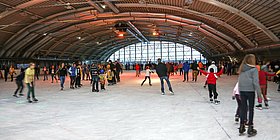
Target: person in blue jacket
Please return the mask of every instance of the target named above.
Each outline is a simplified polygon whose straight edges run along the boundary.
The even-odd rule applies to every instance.
[[[76,80],[75,81],[77,74],[77,70],[76,65],[74,62],[73,65],[69,68],[68,72],[70,73],[70,80],[71,78],[70,84],[70,88],[73,89],[74,89],[74,85]]]
[[[184,77],[183,83],[184,82],[186,81],[186,76],[187,78],[187,82],[189,78],[188,79],[189,68],[190,70],[190,65],[187,60],[183,65]]]

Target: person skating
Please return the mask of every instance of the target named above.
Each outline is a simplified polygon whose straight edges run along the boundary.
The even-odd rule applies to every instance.
[[[10,76],[11,78],[11,82],[13,82],[13,77],[15,73],[16,75],[14,67],[12,66],[14,65],[11,65],[9,71]]]
[[[241,99],[240,124],[239,132],[241,136],[246,130],[245,127],[245,121],[247,114],[248,110],[249,110],[249,114],[248,131],[247,129],[248,136],[253,136],[257,134],[257,130],[253,127],[254,110],[255,102],[255,92],[256,90],[259,99],[261,99],[261,91],[259,83],[258,71],[256,67],[256,60],[255,55],[251,54],[247,54],[244,58],[240,66],[238,71],[239,75],[238,82],[238,86],[240,94]]]
[[[221,102],[217,99],[218,95],[218,94],[216,90],[216,83],[218,76],[222,75],[223,73],[224,68],[221,69],[218,73],[214,73],[214,69],[212,68],[211,67],[210,72],[205,72],[207,71],[200,70],[201,73],[207,76],[207,80],[209,93],[210,102],[213,103],[213,100],[215,104],[219,104]],[[214,101],[213,98],[213,92],[214,94]]]
[[[165,95],[164,86],[164,80],[165,80],[169,88],[170,94],[173,95],[174,95],[174,93],[172,89],[170,81],[169,81],[167,68],[165,64],[161,62],[161,60],[159,57],[158,61],[158,65],[156,67],[156,72],[159,78],[160,78],[161,84],[161,89],[162,95]]]
[[[104,66],[101,65],[99,71],[99,75],[100,73],[99,77],[100,81],[101,90],[105,90],[105,79],[106,81],[105,77],[106,77]]]
[[[99,92],[98,83],[99,85],[99,71],[97,66],[93,63],[90,71],[91,72],[92,82],[92,92]]]
[[[276,73],[276,75],[278,78],[279,80],[280,75],[280,71],[279,69]],[[278,81],[278,90],[276,91],[280,91],[280,81]]]
[[[210,66],[209,66],[207,71],[210,72],[210,69],[213,68],[214,69],[214,73],[217,73],[218,69],[216,65],[215,66],[215,61],[212,61]],[[204,86],[204,88],[206,88],[207,82],[207,81],[206,79]]]
[[[235,86],[233,91],[232,100],[236,100],[237,104],[237,107],[235,115],[235,122],[237,122],[238,124],[240,117],[240,112],[241,104],[241,100],[239,91],[238,86],[238,81]],[[246,118],[245,120],[247,120]]]
[[[113,85],[113,81],[114,73],[111,71],[110,66],[111,65],[107,65],[107,76],[108,86]]]
[[[34,63],[30,63],[29,68],[27,68],[25,72],[25,76],[24,80],[27,85],[28,88],[27,99],[29,103],[32,103],[32,101],[37,102],[38,101],[35,97],[34,84],[34,78],[35,72],[34,67],[35,69],[35,65]],[[30,98],[30,92],[32,95],[32,100]]]
[[[80,65],[78,65],[76,69],[77,74],[76,77],[75,88],[80,87],[81,87],[82,84],[81,83],[82,69]]]
[[[37,80],[39,80],[40,70],[40,66],[38,64],[35,68],[35,73]]]
[[[116,71],[116,76],[117,82],[120,82],[120,75],[122,71],[122,67],[119,61],[115,61]]]
[[[151,73],[155,73],[152,71],[151,71],[149,66],[146,66],[145,80],[144,78],[144,80],[141,84],[142,87],[145,82],[147,78],[148,80],[149,78],[149,85],[152,86],[151,82],[151,78],[150,77]]]
[[[7,65],[4,65],[4,74],[5,82],[7,82],[9,71],[9,69]]]
[[[194,61],[191,66],[192,72],[192,81],[196,81],[195,82],[197,81],[198,71],[198,65],[196,61]]]
[[[48,80],[48,76],[47,73],[48,75],[48,70],[46,66],[44,66],[43,69],[44,76],[44,80],[42,81]]]
[[[187,80],[188,82],[189,78],[188,76],[189,72],[190,66],[187,60],[183,65],[184,77],[183,83],[184,82]]]
[[[178,70],[179,68],[180,76],[183,75],[183,63],[180,62],[182,61],[179,61]]]
[[[63,62],[61,66],[58,70],[58,71],[60,78],[60,82],[61,90],[65,89],[64,88],[64,87],[65,78],[67,74],[67,69],[64,64]]]
[[[136,73],[136,77],[139,77],[140,75],[140,66],[141,65],[137,64],[135,66]]]
[[[53,83],[54,79],[55,79],[57,83],[58,81],[56,75],[56,71],[54,65],[52,65],[50,70],[52,81],[51,83]]]
[[[17,94],[19,90],[19,95],[22,96],[23,96],[22,92],[24,87],[23,82],[25,74],[24,70],[22,67],[20,73],[16,78],[16,81],[17,87],[16,91],[15,91],[13,96],[16,97],[18,97]]]
[[[264,69],[265,69],[267,65],[263,65],[262,67],[261,65],[261,68],[259,72],[259,82],[262,94],[264,100],[265,108],[268,109],[269,107],[267,95],[267,76],[273,76],[277,75],[273,73],[272,74],[264,71]],[[256,108],[261,110],[262,108],[262,100],[260,99],[258,99],[258,103],[260,104],[256,105]]]
[[[69,68],[68,72],[70,73],[70,88],[73,89],[74,89],[74,86],[76,81],[77,71],[76,65],[74,62],[73,65]]]

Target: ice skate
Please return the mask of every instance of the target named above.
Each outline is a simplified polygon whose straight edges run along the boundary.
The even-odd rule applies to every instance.
[[[257,134],[257,130],[253,128],[253,125],[249,125],[249,127],[247,131],[248,137],[251,137],[256,135]]]
[[[261,110],[262,110],[262,104],[258,104],[257,106],[256,104],[256,109]]]

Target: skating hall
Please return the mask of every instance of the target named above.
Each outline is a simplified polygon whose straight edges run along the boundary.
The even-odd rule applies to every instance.
[[[7,140],[170,140],[244,140],[248,139],[261,140],[280,140],[280,134],[280,0],[275,0],[0,0],[0,140]]]

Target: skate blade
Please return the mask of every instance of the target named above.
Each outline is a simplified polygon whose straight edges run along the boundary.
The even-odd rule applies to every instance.
[[[257,133],[253,134],[248,134],[248,137],[252,137],[257,135]]]

